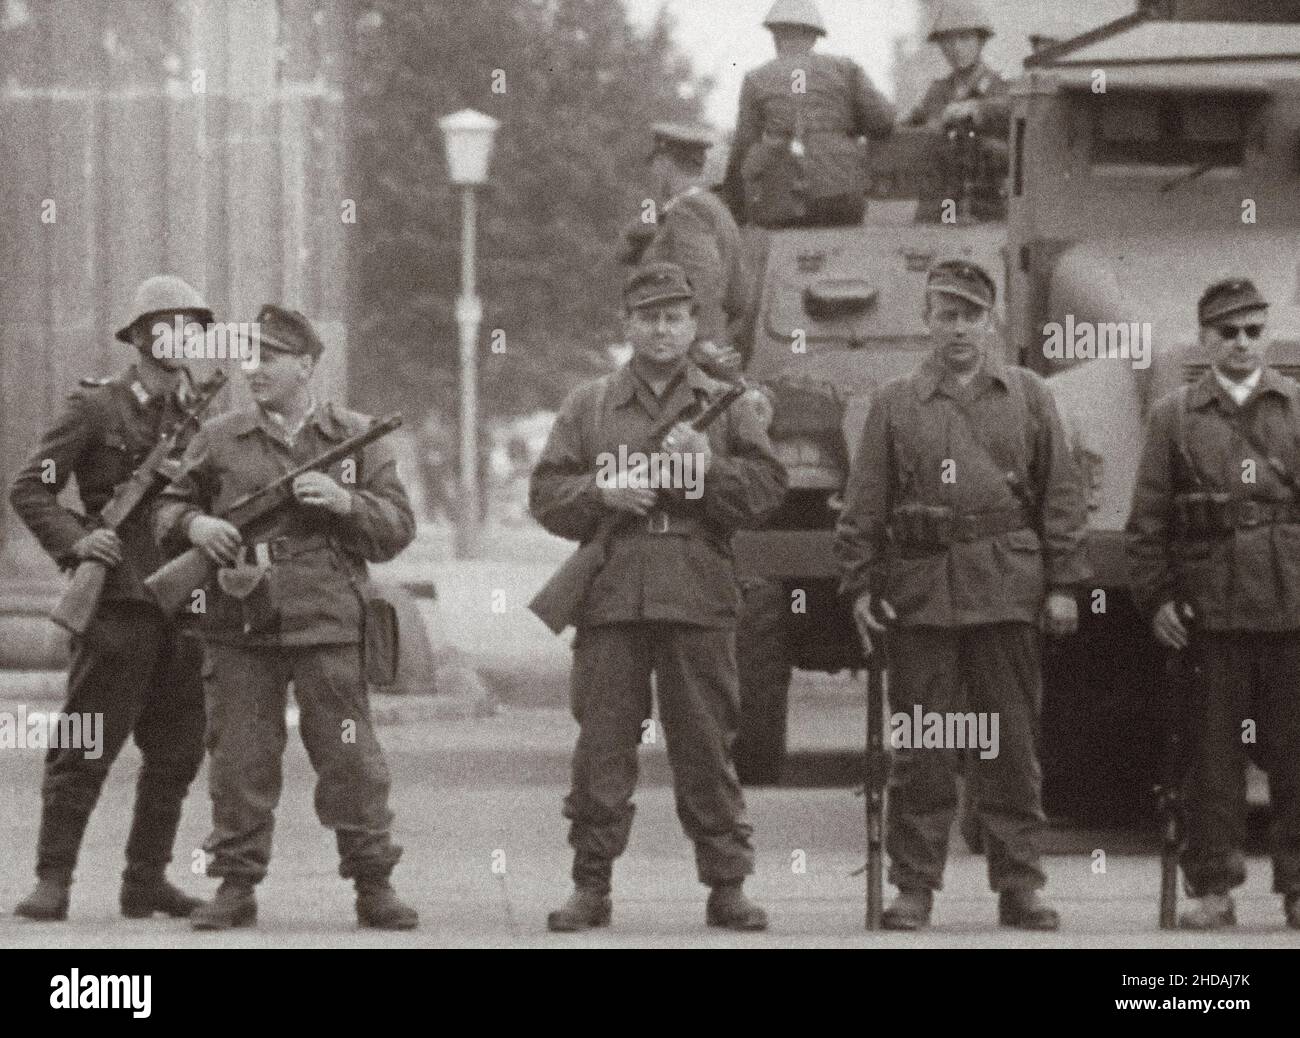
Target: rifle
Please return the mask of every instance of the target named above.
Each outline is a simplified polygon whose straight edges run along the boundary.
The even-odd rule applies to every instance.
[[[867,660],[866,709],[865,809],[867,846],[866,877],[866,929],[875,931],[881,928],[883,901],[883,800],[886,769],[883,742],[884,708],[888,693],[889,665],[885,633],[881,632],[874,639],[872,652]]]
[[[298,477],[310,471],[322,471],[399,428],[404,421],[399,413],[374,421],[367,430],[346,440],[262,487],[252,491],[232,503],[220,517],[235,526],[242,536],[281,514],[296,503],[292,485]],[[194,546],[163,566],[145,580],[145,585],[153,594],[164,613],[170,615],[176,612],[195,589],[204,586],[211,578],[216,566],[203,551]]]
[[[165,467],[178,458],[215,397],[227,380],[226,372],[218,370],[196,388],[194,399],[178,420],[164,432],[144,460],[123,483],[117,487],[112,497],[100,512],[99,521],[102,527],[115,531],[142,505],[153,497],[166,483]],[[53,621],[74,635],[84,634],[96,609],[107,578],[108,567],[96,560],[86,558],[77,565],[70,585],[60,599],[51,615]]]
[[[1179,857],[1184,840],[1184,822],[1183,787],[1185,768],[1183,749],[1183,729],[1186,704],[1194,691],[1198,670],[1192,658],[1194,633],[1188,606],[1181,602],[1176,606],[1178,614],[1188,625],[1190,643],[1181,650],[1170,650],[1167,657],[1162,695],[1165,727],[1160,780],[1155,789],[1161,828],[1161,861],[1159,923],[1161,929],[1177,929],[1177,888]]]
[[[572,554],[529,603],[528,608],[557,635],[576,622],[580,608],[596,578],[606,564],[609,544],[613,536],[641,517],[622,511],[612,513],[601,521],[592,537]],[[704,408],[689,424],[695,431],[704,431],[745,392],[744,384],[732,383]],[[641,450],[647,454],[656,450],[672,427],[690,413],[688,409],[659,421],[651,430]]]

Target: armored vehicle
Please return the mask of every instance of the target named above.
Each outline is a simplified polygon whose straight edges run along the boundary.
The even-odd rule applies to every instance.
[[[874,155],[873,201],[863,227],[777,232],[767,242],[751,376],[770,385],[775,401],[772,436],[791,473],[789,498],[768,529],[738,536],[736,547],[747,596],[740,643],[744,721],[736,759],[749,782],[776,781],[784,753],[786,701],[791,667],[828,672],[862,665],[847,603],[837,596],[831,537],[847,466],[874,386],[914,367],[926,345],[920,305],[925,268],[940,255],[965,255],[1000,273],[1007,358],[1047,375],[1088,478],[1094,586],[1081,592],[1081,632],[1046,649],[1043,727],[1044,798],[1049,814],[1082,822],[1137,822],[1150,807],[1159,721],[1154,707],[1162,660],[1128,596],[1122,539],[1147,410],[1161,394],[1204,370],[1206,359],[1197,355],[1196,299],[1207,283],[1235,273],[1252,278],[1273,302],[1271,363],[1293,374],[1300,363],[1300,267],[1300,4],[1287,0],[1257,5],[1172,0],[1142,5],[1132,16],[1035,52],[1013,89],[1005,221],[959,215],[949,222],[916,222],[917,206],[898,198],[927,192],[915,175],[951,155],[954,142],[901,135]],[[970,184],[947,187],[958,201]]]

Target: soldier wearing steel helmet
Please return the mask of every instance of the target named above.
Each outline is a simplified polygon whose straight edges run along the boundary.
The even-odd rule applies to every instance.
[[[736,131],[722,192],[738,221],[769,227],[857,225],[865,213],[866,165],[860,137],[885,138],[893,132],[894,108],[874,88],[863,69],[853,60],[814,51],[815,42],[827,32],[814,0],[776,0],[763,23],[771,31],[778,56],[746,75],[742,85]]]
[[[110,768],[126,739],[133,736],[142,754],[120,898],[123,915],[140,918],[156,912],[185,917],[200,903],[165,880],[184,797],[202,761],[204,720],[199,651],[157,608],[141,581],[163,561],[152,541],[147,514],[132,515],[116,532],[97,527],[97,514],[155,445],[161,430],[177,421],[190,390],[188,371],[165,350],[153,350],[156,327],[210,325],[213,315],[198,292],[177,276],[155,276],[140,284],[130,313],[115,337],[136,349],[136,360],[113,378],[84,378],[13,483],[9,501],[60,569],[71,571],[83,560],[95,560],[110,568],[90,629],[74,639],[65,713],[103,716],[103,740],[96,755],[71,747],[51,748],[45,762],[34,891],[16,907],[16,914],[36,921],[65,919],[83,834]],[[58,495],[75,475],[82,510],[65,507]]]
[[[963,117],[973,117],[988,136],[1005,140],[1008,126],[1007,82],[982,60],[982,51],[988,40],[995,34],[992,22],[980,4],[974,0],[949,0],[938,12],[927,40],[939,46],[951,70],[949,75],[933,81],[921,102],[904,120],[910,125],[945,124]]]

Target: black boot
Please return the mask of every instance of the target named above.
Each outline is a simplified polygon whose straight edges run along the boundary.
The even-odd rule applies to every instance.
[[[175,919],[189,917],[196,908],[203,904],[200,898],[189,896],[169,882],[161,873],[143,876],[132,874],[129,870],[123,879],[119,901],[122,914],[131,919],[147,918],[157,911]]]
[[[47,874],[38,878],[37,887],[13,909],[16,916],[38,921],[61,921],[67,918],[70,899],[70,878],[56,877]]]
[[[408,930],[416,928],[419,920],[417,911],[400,900],[387,879],[358,879],[354,882],[357,891],[356,908],[358,922],[361,927],[388,930]]]
[[[612,914],[612,900],[607,892],[593,888],[578,886],[562,907],[548,914],[547,925],[552,932],[577,932],[610,925]]]
[[[193,929],[207,931],[253,926],[256,922],[257,908],[253,885],[249,882],[228,877],[223,880],[213,900],[201,904],[193,910],[189,917]]]
[[[900,888],[891,905],[882,912],[882,925],[884,929],[898,931],[916,931],[929,926],[933,902],[933,894],[928,888]]]
[[[1001,925],[1036,931],[1054,931],[1059,929],[1060,922],[1058,913],[1040,897],[1036,890],[1011,889],[1002,891],[999,896],[999,921]]]
[[[706,925],[714,927],[719,927],[737,931],[765,931],[768,926],[768,918],[765,911],[746,896],[739,881],[713,886],[706,907]]]

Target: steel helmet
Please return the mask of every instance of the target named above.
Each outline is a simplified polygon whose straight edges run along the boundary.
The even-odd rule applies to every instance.
[[[191,310],[206,316],[202,319],[210,323],[213,318],[212,312],[201,296],[188,282],[174,275],[157,275],[144,280],[136,290],[127,321],[116,331],[116,339],[129,343],[131,329],[141,320],[160,312],[179,310]]]
[[[930,31],[927,41],[934,42],[944,35],[952,33],[977,32],[987,39],[995,34],[992,22],[978,0],[944,0]]]
[[[764,27],[771,29],[780,26],[796,26],[813,30],[819,35],[826,35],[827,31],[821,14],[814,0],[776,0],[762,23]]]

